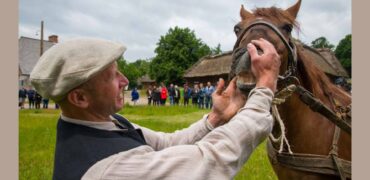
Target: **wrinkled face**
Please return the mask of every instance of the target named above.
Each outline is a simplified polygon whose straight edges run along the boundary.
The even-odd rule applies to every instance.
[[[112,114],[118,112],[123,107],[124,103],[124,98],[123,91],[126,85],[127,86],[129,82],[127,78],[119,71],[117,67],[117,63],[115,62],[106,69],[93,78],[90,87],[93,87],[94,89],[90,91],[91,103],[90,101],[89,107],[102,114]]]
[[[248,43],[255,39],[264,38],[274,45],[275,48],[281,58],[280,75],[287,71],[288,56],[289,52],[288,49],[281,38],[267,25],[261,24],[250,26],[256,22],[263,21],[267,22],[276,28],[287,42],[291,42],[291,32],[295,22],[295,18],[299,9],[301,0],[299,0],[296,4],[286,10],[279,9],[274,7],[270,8],[257,8],[252,13],[241,7],[240,14],[242,20],[233,27],[238,40],[235,46],[233,57],[233,63],[231,75],[237,75],[237,85],[242,84],[249,90],[253,88],[256,82],[250,68],[251,64],[247,53],[241,53],[240,49],[246,48]],[[258,46],[259,53],[263,53]]]

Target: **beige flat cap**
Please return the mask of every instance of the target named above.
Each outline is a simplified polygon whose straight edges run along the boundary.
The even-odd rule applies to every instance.
[[[109,41],[100,39],[88,38],[78,38],[54,45],[41,56],[31,73],[30,78],[32,84],[39,93],[44,97],[46,97],[56,101],[62,100],[68,92],[74,88],[82,84],[120,58],[126,49],[124,45]]]

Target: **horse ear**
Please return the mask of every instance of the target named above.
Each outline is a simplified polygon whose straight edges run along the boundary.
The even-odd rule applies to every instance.
[[[252,13],[248,12],[250,11],[245,10],[243,5],[241,5],[240,14],[240,15],[242,19],[243,20],[244,20],[252,16]]]
[[[297,17],[298,12],[300,8],[301,2],[301,0],[298,0],[298,2],[292,6],[287,9],[286,11],[295,18]]]

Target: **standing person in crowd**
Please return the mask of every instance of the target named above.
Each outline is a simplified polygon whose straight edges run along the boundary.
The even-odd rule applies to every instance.
[[[175,89],[174,99],[174,103],[177,105],[179,105],[179,103],[181,96],[179,87],[176,85],[175,86],[174,91]]]
[[[211,96],[215,89],[214,86],[213,87],[209,81],[208,80],[207,85],[205,88],[205,105],[208,110],[208,108],[211,109],[212,107],[212,98]]]
[[[160,105],[160,91],[159,87],[158,87],[154,85],[153,87],[153,91],[152,95],[153,99],[153,105],[158,106]]]
[[[202,109],[204,108],[205,90],[205,89],[202,82],[201,84],[200,82],[199,86],[198,105],[199,108]]]
[[[175,89],[173,84],[171,82],[169,89],[168,87],[168,92],[170,103],[170,105],[174,105],[175,103],[175,98],[174,100],[175,94]]]
[[[29,105],[29,109],[35,108],[35,91],[31,86],[27,92],[27,94]]]
[[[36,109],[40,109],[41,107],[40,108],[41,105],[42,97],[36,90],[35,97],[35,107]]]
[[[136,105],[136,104],[139,99],[139,94],[136,87],[134,88],[133,89],[131,93],[131,97],[134,105]]]
[[[194,84],[194,88],[192,92],[192,105],[194,106],[198,106],[199,94],[199,88],[198,84]]]
[[[246,97],[237,89],[235,77],[225,90],[225,83],[221,78],[213,97],[213,108],[196,122],[187,128],[171,133],[164,133],[155,131],[133,123],[117,113],[124,107],[124,89],[129,83],[127,79],[118,69],[117,61],[122,57],[125,47],[117,43],[109,41],[93,39],[76,39],[63,42],[53,46],[41,56],[30,76],[31,82],[42,95],[51,99],[60,104],[61,112],[57,125],[53,179],[60,180],[80,179],[84,180],[101,179],[119,179],[132,180],[149,179],[172,180],[182,179],[203,180],[233,179],[260,143],[264,141],[271,132],[273,125],[273,118],[270,112],[271,105],[276,86],[280,63],[279,56],[276,52],[273,45],[262,40],[252,40],[261,48],[264,53],[259,55],[256,48],[253,44],[248,44],[248,50],[251,57],[252,69],[256,78],[256,88],[252,89],[246,103]]]
[[[48,109],[49,99],[44,97],[42,99],[43,109]]]
[[[188,87],[188,84],[184,84],[184,106],[188,106],[189,104],[189,99],[191,98],[192,90],[192,89]]]
[[[150,84],[146,92],[146,93],[148,100],[148,105],[151,105],[152,104],[153,94],[153,89],[151,85]]]
[[[166,87],[162,81],[161,83],[160,98],[160,102],[163,107],[166,103],[166,100],[168,95],[168,91]]]
[[[26,101],[27,95],[27,91],[23,86],[20,90],[19,88],[19,107],[22,109],[24,109],[25,99]]]

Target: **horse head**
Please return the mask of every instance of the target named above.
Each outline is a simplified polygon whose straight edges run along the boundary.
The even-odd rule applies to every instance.
[[[234,46],[233,53],[233,61],[229,77],[230,79],[237,76],[237,86],[243,91],[247,93],[255,86],[256,81],[251,71],[251,65],[247,49],[247,44],[256,39],[263,38],[272,43],[280,56],[281,60],[280,77],[288,76],[296,73],[296,69],[297,57],[296,50],[291,34],[294,27],[299,27],[295,20],[301,4],[301,0],[298,0],[298,2],[285,10],[276,7],[266,8],[257,8],[251,12],[245,9],[242,4],[240,11],[241,21],[234,26],[234,31],[237,37],[237,40]],[[259,53],[263,53],[258,47]]]

